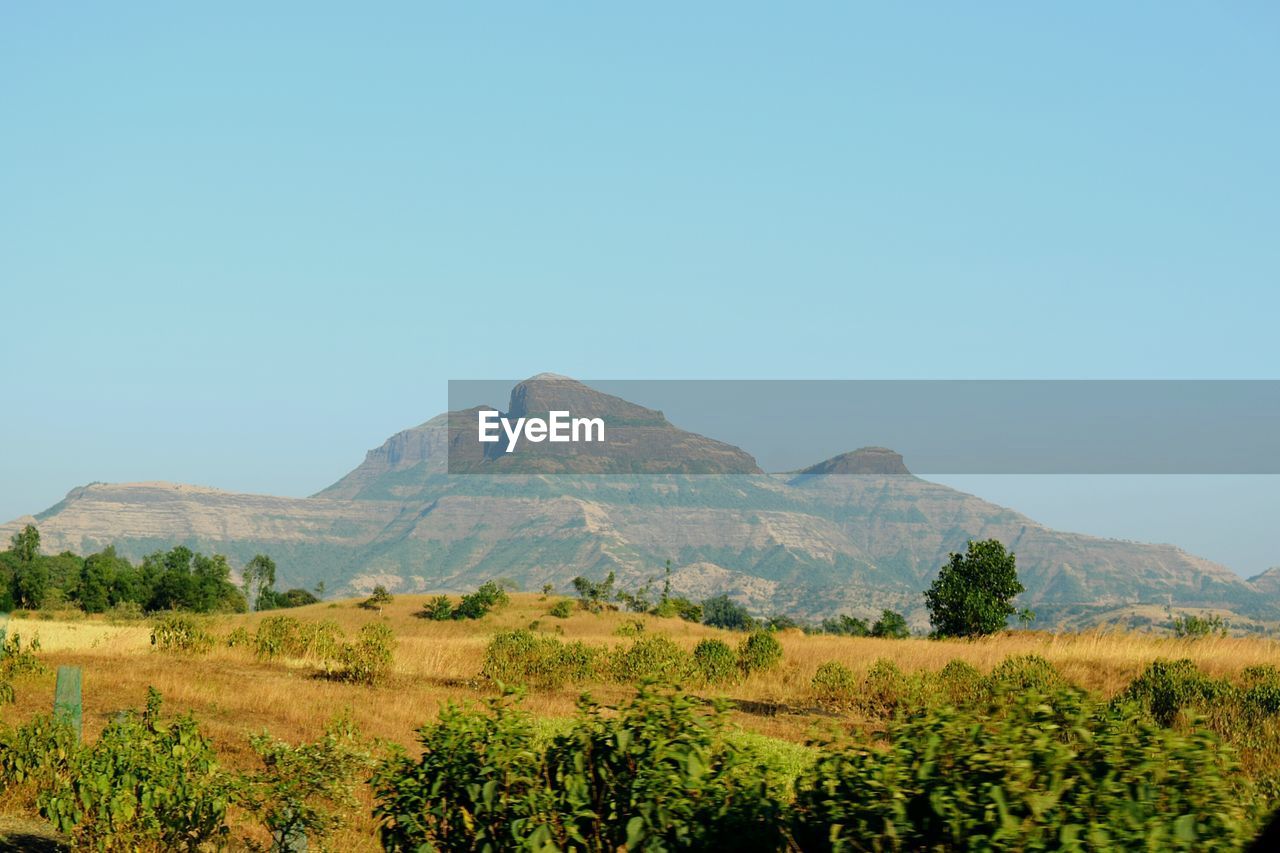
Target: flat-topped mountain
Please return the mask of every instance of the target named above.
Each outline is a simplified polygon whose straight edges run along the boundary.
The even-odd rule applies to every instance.
[[[564,588],[575,575],[616,572],[622,584],[640,586],[672,560],[674,589],[700,597],[725,591],[761,612],[816,618],[843,611],[869,617],[885,606],[904,611],[918,626],[925,622],[921,594],[951,551],[962,549],[969,538],[998,538],[1015,551],[1027,592],[1023,598],[1047,623],[1068,615],[1075,625],[1129,604],[1221,607],[1267,619],[1277,617],[1280,585],[1267,573],[1248,583],[1224,567],[1167,545],[1148,545],[1055,531],[1006,508],[911,475],[902,457],[887,448],[861,448],[787,475],[761,473],[750,455],[735,447],[678,429],[659,413],[561,377],[536,377],[513,388],[506,413],[524,416],[557,408],[610,417],[620,439],[615,457],[592,452],[537,458],[528,466],[492,462],[473,434],[475,409],[448,413],[392,436],[346,476],[313,497],[299,499],[237,494],[199,487],[151,483],[86,486],[36,517],[46,551],[90,552],[111,543],[131,557],[177,543],[225,553],[238,563],[261,551],[273,555],[286,586],[310,586],[322,579],[333,593],[365,592],[379,582],[393,591],[467,590],[490,578],[506,578],[535,589],[548,582]],[[25,519],[0,527],[6,537]],[[649,452],[662,463],[646,469]]]

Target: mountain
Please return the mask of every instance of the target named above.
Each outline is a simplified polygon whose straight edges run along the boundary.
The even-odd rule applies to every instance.
[[[282,584],[310,586],[322,579],[332,592],[365,592],[378,582],[395,591],[466,590],[499,576],[533,589],[550,582],[564,588],[575,575],[616,572],[623,586],[640,587],[672,560],[672,587],[697,599],[725,591],[760,612],[815,618],[842,612],[871,617],[885,606],[905,612],[917,626],[925,623],[921,594],[951,551],[962,549],[969,538],[998,538],[1015,551],[1026,591],[1022,602],[1038,611],[1041,622],[1083,624],[1138,605],[1223,608],[1264,620],[1280,616],[1280,584],[1268,574],[1247,583],[1225,567],[1173,548],[1055,531],[1006,508],[913,476],[901,456],[887,448],[862,448],[787,474],[764,474],[750,455],[731,445],[681,430],[661,414],[563,377],[538,376],[513,387],[505,415],[524,418],[559,408],[606,419],[612,453],[587,445],[527,446],[510,453],[475,441],[477,407],[441,415],[389,438],[352,471],[313,497],[298,499],[236,494],[201,487],[151,483],[84,486],[36,517],[47,552],[68,549],[86,553],[112,543],[132,557],[177,543],[228,554],[236,562],[265,551],[276,559]],[[0,528],[6,536],[29,517]]]

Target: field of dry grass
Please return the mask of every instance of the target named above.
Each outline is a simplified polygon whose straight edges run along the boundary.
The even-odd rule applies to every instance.
[[[412,746],[415,728],[432,718],[442,702],[479,700],[493,693],[478,677],[486,644],[495,633],[538,623],[538,630],[600,646],[631,642],[615,634],[624,623],[638,619],[646,623],[645,634],[663,633],[690,650],[703,637],[717,636],[734,645],[742,635],[676,620],[616,612],[597,614],[577,610],[567,619],[552,618],[547,612],[558,599],[518,593],[507,607],[479,621],[434,622],[415,617],[427,596],[399,596],[380,613],[360,608],[355,601],[319,604],[287,612],[300,620],[334,620],[350,637],[369,621],[386,621],[398,639],[393,676],[384,684],[373,688],[315,678],[314,666],[302,661],[258,662],[247,647],[228,648],[221,642],[206,656],[176,657],[152,649],[148,623],[109,623],[96,617],[61,620],[34,615],[9,620],[9,631],[28,639],[38,635],[46,666],[75,665],[83,669],[85,735],[91,740],[119,709],[142,707],[149,685],[162,692],[168,712],[193,711],[229,765],[243,767],[255,761],[246,735],[266,729],[280,739],[295,741],[318,738],[327,720],[347,710],[366,735]],[[877,658],[889,658],[905,671],[939,670],[951,659],[965,660],[985,673],[1009,655],[1040,654],[1078,685],[1105,696],[1113,695],[1155,658],[1189,657],[1211,675],[1233,675],[1249,665],[1280,662],[1280,642],[1258,638],[1208,638],[1190,641],[1152,635],[1103,631],[1071,634],[1016,632],[976,641],[890,640],[813,635],[790,630],[779,635],[785,653],[781,666],[722,691],[694,689],[706,695],[727,695],[752,711],[737,710],[732,718],[741,729],[781,740],[803,742],[820,725],[860,723],[855,716],[841,721],[813,708],[809,685],[820,664],[835,660],[863,674]],[[531,693],[524,706],[541,717],[570,717],[583,689],[606,701],[623,698],[631,689],[620,685],[600,684]],[[17,704],[0,710],[0,719],[10,725],[49,710],[53,691],[53,674],[22,679],[17,686]],[[374,848],[373,822],[363,819],[334,841],[340,850]],[[267,613],[208,619],[208,629],[221,639],[239,626],[252,632]],[[14,815],[26,805],[8,802],[0,810]]]

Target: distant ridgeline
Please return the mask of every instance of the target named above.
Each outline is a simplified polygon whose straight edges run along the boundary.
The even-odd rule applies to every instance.
[[[40,554],[40,533],[30,524],[11,537],[9,550],[0,552],[0,610],[76,607],[89,613],[118,612],[150,612],[180,610],[202,613],[245,612],[251,595],[258,610],[297,606],[320,600],[302,588],[279,592],[274,589],[274,562],[260,554],[246,566],[243,590],[231,581],[231,566],[223,554],[207,556],[180,545],[148,555],[137,565],[117,554],[114,545],[84,557],[67,551],[51,556]]]

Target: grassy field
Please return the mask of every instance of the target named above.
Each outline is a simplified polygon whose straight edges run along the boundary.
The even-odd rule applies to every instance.
[[[413,746],[415,728],[434,717],[443,702],[480,700],[495,693],[479,676],[487,643],[496,633],[537,624],[536,631],[601,647],[629,643],[618,631],[640,619],[645,635],[664,634],[689,651],[704,637],[718,637],[735,646],[742,635],[672,619],[615,612],[596,614],[578,610],[564,620],[547,615],[558,599],[517,593],[508,606],[478,621],[435,622],[416,617],[427,596],[398,596],[380,612],[360,608],[354,601],[319,604],[286,612],[302,621],[333,620],[350,636],[372,621],[388,624],[398,641],[392,676],[376,688],[316,678],[314,664],[296,660],[258,661],[248,647],[227,648],[222,639],[240,626],[252,633],[266,614],[208,618],[205,626],[220,639],[211,652],[193,657],[164,654],[151,647],[149,622],[111,623],[97,617],[53,618],[45,614],[14,615],[7,627],[27,640],[37,636],[49,674],[25,677],[16,682],[17,703],[0,709],[0,719],[11,726],[50,709],[56,666],[73,665],[83,669],[85,737],[91,740],[119,710],[143,706],[149,686],[161,691],[168,712],[193,711],[228,766],[247,767],[256,760],[247,735],[265,730],[288,742],[317,739],[327,721],[346,710],[367,736]],[[1100,631],[1068,634],[1016,632],[974,641],[893,640],[812,635],[790,630],[778,636],[784,651],[781,666],[721,690],[690,687],[690,692],[735,700],[732,721],[742,737],[774,753],[780,766],[801,768],[806,758],[805,741],[825,727],[864,728],[871,723],[855,711],[834,712],[815,703],[810,681],[821,664],[836,660],[861,677],[877,659],[888,658],[906,672],[940,670],[949,660],[966,660],[985,674],[1010,655],[1040,654],[1076,685],[1105,697],[1116,694],[1156,658],[1192,658],[1207,675],[1234,677],[1251,665],[1280,663],[1280,643],[1262,638],[1206,638],[1186,641],[1154,635]],[[567,724],[584,689],[603,702],[621,699],[634,692],[628,685],[600,683],[531,692],[524,704],[553,730]],[[333,840],[336,850],[376,849],[375,827],[366,810]],[[32,816],[31,804],[11,797],[0,809],[10,819]]]

